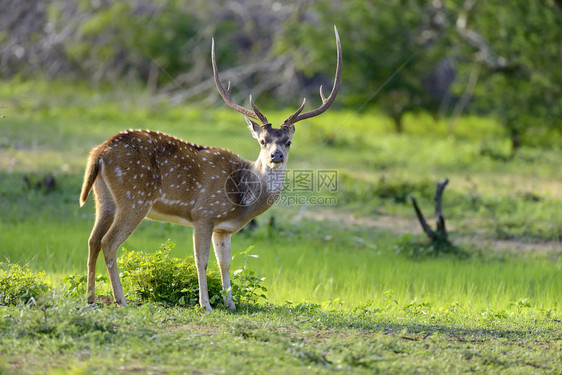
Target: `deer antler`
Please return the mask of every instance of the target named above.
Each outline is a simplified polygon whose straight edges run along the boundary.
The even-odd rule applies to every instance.
[[[328,98],[325,98],[323,93],[322,86],[320,86],[320,96],[322,100],[322,105],[316,109],[302,114],[300,114],[304,107],[306,102],[306,98],[304,98],[302,104],[297,110],[297,111],[284,121],[283,126],[288,126],[302,120],[317,116],[321,114],[327,110],[335,100],[339,87],[341,75],[342,60],[341,45],[339,35],[336,26],[334,27],[337,49],[337,65],[333,88]]]
[[[229,80],[226,91],[220,82],[220,79],[216,62],[215,54],[214,41],[214,37],[212,40],[212,52],[211,50],[213,72],[216,86],[219,93],[227,105],[231,108],[244,115],[260,121],[264,125],[269,124],[267,119],[258,109],[254,104],[251,95],[250,98],[250,103],[253,109],[253,111],[245,108],[233,102],[231,96],[231,83]]]

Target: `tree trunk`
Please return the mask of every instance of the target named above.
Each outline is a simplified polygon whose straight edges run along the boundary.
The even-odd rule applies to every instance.
[[[401,134],[403,131],[403,112],[399,112],[401,113],[394,114],[392,117],[393,121],[394,121],[395,129],[398,134]]]

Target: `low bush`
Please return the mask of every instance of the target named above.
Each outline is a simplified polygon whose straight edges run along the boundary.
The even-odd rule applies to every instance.
[[[51,286],[44,281],[44,272],[38,273],[34,273],[26,266],[22,267],[21,265],[0,262],[0,305],[6,305],[29,304],[36,304],[40,301],[44,300],[47,295],[51,290]]]
[[[197,271],[192,255],[182,259],[170,257],[170,252],[175,245],[172,241],[168,241],[153,253],[148,253],[124,250],[123,254],[118,261],[122,275],[123,286],[129,297],[137,297],[142,301],[162,302],[167,304],[185,306],[198,306],[199,295]],[[234,299],[237,304],[255,304],[262,298],[266,298],[263,292],[267,291],[261,284],[264,279],[258,277],[244,266],[243,268],[233,272],[231,287]],[[212,269],[207,271],[207,279],[210,302],[213,307],[223,306],[223,293],[218,269]],[[251,248],[239,254],[247,255]]]
[[[170,257],[170,252],[176,244],[168,240],[161,248],[152,253],[123,250],[123,254],[118,260],[125,291],[131,297],[137,296],[143,301],[151,301],[183,306],[194,305],[198,304],[198,282],[196,266],[193,257],[187,257],[182,259]],[[212,305],[222,302],[220,276],[216,270],[211,270],[207,274],[209,295]]]

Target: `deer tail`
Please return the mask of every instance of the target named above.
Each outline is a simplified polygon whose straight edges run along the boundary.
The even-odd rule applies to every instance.
[[[81,207],[84,205],[95,181],[99,172],[100,168],[100,154],[98,150],[94,149],[91,153],[86,168],[82,187],[79,202]]]

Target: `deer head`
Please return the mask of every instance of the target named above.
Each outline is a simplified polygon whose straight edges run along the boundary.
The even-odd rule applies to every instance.
[[[274,128],[272,125],[254,103],[251,96],[249,100],[252,110],[243,107],[233,102],[231,96],[231,82],[229,81],[226,90],[221,84],[215,57],[214,38],[212,41],[212,63],[215,83],[219,93],[227,105],[238,112],[243,114],[253,137],[259,142],[261,150],[258,159],[259,164],[271,169],[278,169],[286,166],[287,160],[292,138],[295,131],[295,124],[299,121],[317,116],[321,114],[327,110],[335,100],[339,88],[341,73],[342,59],[340,38],[336,27],[334,26],[337,50],[337,63],[334,84],[330,94],[326,99],[321,86],[319,91],[322,102],[321,106],[309,112],[301,113],[305,106],[306,102],[306,98],[304,98],[300,107],[280,125],[280,128]],[[252,119],[258,120],[259,122],[253,121]]]

